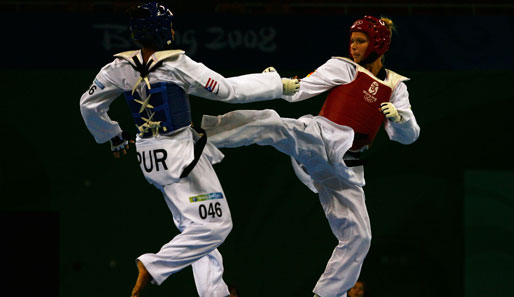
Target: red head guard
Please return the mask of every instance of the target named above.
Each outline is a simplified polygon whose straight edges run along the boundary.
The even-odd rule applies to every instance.
[[[356,20],[350,28],[350,32],[361,32],[366,34],[369,40],[369,44],[364,56],[364,60],[368,60],[368,58],[372,58],[370,62],[372,62],[385,53],[389,48],[391,40],[391,33],[383,21],[375,17],[371,16],[364,16],[364,18]],[[375,54],[370,57],[369,55],[373,53]],[[351,57],[351,51],[350,54]]]

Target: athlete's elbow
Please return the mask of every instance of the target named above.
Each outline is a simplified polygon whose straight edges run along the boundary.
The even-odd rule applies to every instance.
[[[86,107],[87,106],[81,105],[80,106],[80,112],[82,116],[84,119],[88,118],[91,113],[91,110]]]
[[[390,136],[390,139],[404,145],[409,145],[415,142],[419,137],[419,130],[415,131],[411,132],[413,133],[408,133],[394,134]]]
[[[402,139],[396,141],[404,145],[409,145],[413,143],[417,140],[417,137],[414,138]]]
[[[405,145],[409,145],[415,142],[419,137],[419,130],[417,131],[412,135],[410,137],[406,137],[403,142],[400,142]]]
[[[79,106],[81,114],[83,118],[87,118],[94,114],[96,114],[96,111],[94,107],[93,107],[89,104],[82,98],[79,103]]]

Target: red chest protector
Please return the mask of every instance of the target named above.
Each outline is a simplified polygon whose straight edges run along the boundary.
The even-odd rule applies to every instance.
[[[351,150],[359,150],[371,144],[379,130],[385,116],[379,110],[380,104],[389,101],[392,93],[392,88],[368,73],[357,71],[357,76],[351,83],[339,86],[332,89],[328,95],[319,114],[338,124],[351,127],[355,133],[354,141]]]

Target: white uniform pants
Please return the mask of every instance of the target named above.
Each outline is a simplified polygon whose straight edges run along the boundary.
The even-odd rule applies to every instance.
[[[362,167],[347,168],[343,161],[343,156],[351,146],[353,139],[353,130],[349,127],[337,125],[322,117],[305,116],[299,119],[281,118],[274,110],[242,110],[215,117],[211,116],[204,116],[202,126],[207,132],[210,142],[219,147],[236,147],[254,144],[269,145],[290,156],[305,168],[308,174],[301,175],[301,169],[297,164],[295,170],[299,178],[311,189],[319,194],[319,198],[332,231],[339,242],[334,250],[325,270],[314,289],[315,293],[322,297],[336,297],[344,296],[357,280],[365,257],[370,247],[371,235],[370,224],[365,203],[363,171]]]
[[[232,224],[229,208],[221,186],[212,166],[204,153],[188,177],[182,179],[177,183],[159,187],[173,216],[174,222],[181,233],[174,237],[171,241],[164,245],[157,254],[150,253],[142,255],[138,259],[142,262],[153,278],[152,282],[159,285],[169,276],[192,264],[197,291],[200,297],[224,297],[229,295],[228,289],[222,278],[223,272],[222,257],[217,248],[225,239],[231,230]]]

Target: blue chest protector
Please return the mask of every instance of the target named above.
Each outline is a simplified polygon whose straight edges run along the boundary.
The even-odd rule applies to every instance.
[[[143,138],[151,137],[160,134],[165,134],[186,126],[191,125],[191,112],[190,108],[189,97],[182,88],[175,84],[170,82],[161,82],[150,85],[150,89],[146,88],[147,98],[141,99],[140,95],[136,92],[126,91],[124,94],[131,113],[139,132],[139,136]]]

